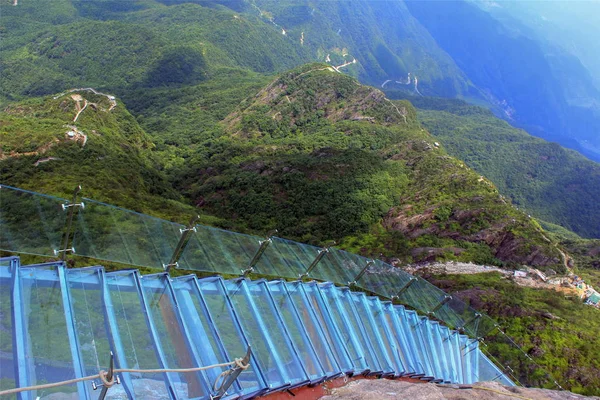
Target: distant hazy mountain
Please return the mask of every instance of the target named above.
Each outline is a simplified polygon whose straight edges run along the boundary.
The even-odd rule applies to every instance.
[[[91,81],[115,90],[136,87],[150,87],[197,82],[205,78],[214,64],[245,67],[258,72],[276,72],[310,61],[328,62],[365,83],[427,96],[457,97],[489,107],[498,115],[536,135],[577,150],[600,162],[600,51],[598,42],[600,10],[599,2],[525,2],[361,0],[343,1],[289,0],[170,0],[100,1],[54,0],[50,4],[38,0],[2,1],[3,28],[2,89],[4,98],[52,93],[75,81]]]

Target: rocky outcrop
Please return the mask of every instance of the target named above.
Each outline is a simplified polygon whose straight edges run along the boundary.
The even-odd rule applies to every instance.
[[[544,389],[517,387],[506,387],[494,382],[482,382],[471,385],[442,385],[430,383],[415,383],[398,380],[360,380],[354,381],[343,387],[332,390],[331,394],[320,398],[324,400],[397,400],[401,399],[422,400],[496,400],[519,399],[542,400],[567,400],[600,399],[596,397],[590,397],[579,395],[566,391],[556,391]]]
[[[487,212],[484,208],[462,209],[449,212],[446,217],[440,217],[440,207],[431,207],[416,214],[411,204],[391,209],[383,219],[383,225],[387,230],[400,232],[409,239],[416,239],[424,235],[432,235],[443,238],[484,244],[490,247],[495,258],[501,261],[517,265],[528,265],[538,267],[548,267],[560,264],[560,255],[549,246],[538,245],[522,236],[517,236],[512,230],[522,228],[523,224],[512,218],[502,218]],[[455,255],[459,255],[466,250],[458,247],[420,247],[411,249],[411,256],[415,262],[433,262],[441,255],[451,253]]]

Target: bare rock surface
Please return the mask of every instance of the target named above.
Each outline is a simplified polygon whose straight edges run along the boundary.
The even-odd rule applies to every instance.
[[[321,398],[321,400],[394,400],[398,399],[421,400],[501,400],[520,399],[543,400],[559,400],[600,399],[599,397],[588,397],[565,391],[556,391],[543,389],[514,387],[506,387],[494,382],[483,382],[472,385],[441,385],[430,383],[415,383],[402,381],[383,380],[361,380],[353,381],[343,387],[334,389],[330,394]]]

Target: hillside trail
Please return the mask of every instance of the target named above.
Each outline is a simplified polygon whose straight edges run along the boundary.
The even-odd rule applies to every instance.
[[[569,266],[570,262],[572,262],[572,258],[565,253],[564,251],[559,248],[557,243],[553,243],[542,231],[538,232],[540,233],[544,240],[553,245],[560,254],[562,259],[562,262],[564,267],[568,272],[567,276],[568,275],[573,275],[574,273],[573,269]]]

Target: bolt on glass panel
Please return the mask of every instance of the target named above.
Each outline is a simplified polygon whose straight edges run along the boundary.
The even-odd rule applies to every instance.
[[[358,286],[380,296],[391,299],[398,295],[398,291],[410,280],[411,275],[397,267],[388,264],[380,260],[373,260],[374,264],[369,267],[357,283]]]
[[[355,366],[351,354],[352,349],[348,348],[353,344],[347,340],[347,338],[336,321],[334,311],[330,311],[330,308],[327,303],[318,287],[316,282],[312,281],[298,286],[304,293],[308,302],[310,307],[314,310],[318,323],[321,326],[336,360],[342,371],[348,374],[361,372],[365,369],[361,367],[360,371],[355,370]]]
[[[151,369],[163,368],[159,360],[154,340],[145,316],[145,312],[135,276],[137,271],[119,271],[105,274],[106,281],[109,294],[108,298],[114,319],[113,334],[121,338],[122,349],[116,353],[115,357],[120,368]],[[142,374],[128,373],[123,373],[125,383],[130,382],[132,386],[131,390],[135,397],[143,398],[154,397],[169,398],[169,391],[165,374],[161,373],[146,373]]]
[[[435,317],[444,322],[448,326],[452,328],[459,328],[463,327],[464,323],[474,316],[468,306],[457,297],[454,296],[435,312]]]
[[[63,279],[64,267],[60,262],[46,265],[21,267],[19,271],[21,287],[22,321],[24,325],[23,333],[26,341],[24,367],[28,369],[30,378],[29,385],[37,385],[62,381],[82,377],[84,373],[80,367],[78,351],[74,336],[69,304],[65,304],[64,283]],[[28,393],[32,398],[43,397],[53,394],[56,396],[85,398],[88,391],[83,383],[62,386],[55,388],[32,391]]]
[[[213,271],[227,274],[238,275],[247,267],[260,246],[261,237],[241,234],[220,229],[201,225],[197,225],[192,240],[184,250],[183,257],[186,263],[186,269],[193,270],[200,270],[207,271],[206,266],[211,265],[209,271]]]
[[[350,258],[343,257],[346,252],[332,248],[327,252],[313,271],[311,272],[310,277],[323,282],[331,282],[345,285],[353,280],[356,275],[361,272],[362,266],[358,265]]]
[[[475,338],[480,338],[484,337],[494,330],[498,326],[497,322],[490,318],[489,316],[481,314],[481,317],[475,319],[471,322],[466,324],[465,331],[471,336]]]
[[[193,271],[202,271],[238,275],[240,267],[228,262],[223,262],[224,256],[217,243],[213,241],[213,233],[215,230],[202,226],[198,225],[195,232],[192,233],[186,247],[183,251],[180,259],[178,268]]]
[[[417,279],[405,292],[400,295],[399,299],[402,303],[407,305],[426,314],[432,311],[440,302],[445,297],[446,293],[436,287],[420,277],[416,277]]]
[[[309,267],[318,253],[319,248],[312,246],[308,249],[303,249],[301,244],[281,238],[273,237],[270,244],[267,248],[256,266],[257,273],[266,274],[268,271],[271,276],[296,279]],[[310,248],[315,249],[313,256],[311,253]]]
[[[252,339],[241,325],[237,314],[232,305],[223,281],[220,277],[195,280],[199,291],[201,303],[208,313],[207,317],[215,328],[216,333],[228,356],[230,361],[239,355],[245,354],[247,347],[251,346],[252,351],[250,368],[243,370],[237,380],[243,393],[249,395],[258,394],[267,390],[270,383],[271,374],[268,373],[267,365],[259,352],[260,348],[259,344],[264,342],[253,343]]]
[[[0,185],[0,242],[0,249],[15,252],[49,256],[53,256],[55,250],[60,250],[63,231],[66,223],[67,212],[62,206],[69,203],[67,200],[14,188],[4,185]]]
[[[103,260],[113,261],[138,266],[161,268],[169,262],[181,235],[181,231],[185,226],[134,212],[84,198],[85,208],[78,212],[77,219],[74,224],[73,245],[77,254]]]
[[[286,330],[311,381],[316,382],[320,381],[325,377],[325,372],[315,351],[315,346],[312,342],[307,332],[307,328],[300,318],[299,312],[292,301],[291,297],[286,288],[285,282],[280,280],[269,282],[267,286],[273,299],[276,310],[283,321]]]
[[[177,308],[174,303],[173,295],[167,273],[155,275],[145,275],[140,278],[142,294],[145,302],[154,336],[155,345],[159,350],[165,368],[192,368],[200,366],[199,356],[196,351],[196,347],[191,343],[185,331]],[[168,373],[170,383],[172,383],[174,391],[177,397],[186,398],[196,398],[210,395],[210,391],[204,378],[200,372],[192,372],[188,373]]]

